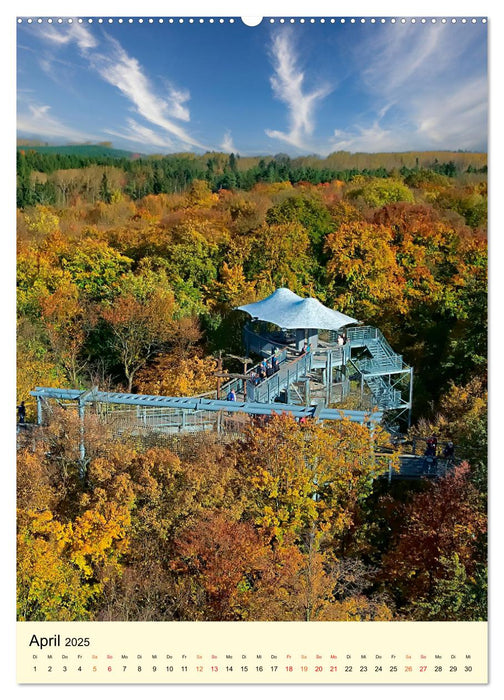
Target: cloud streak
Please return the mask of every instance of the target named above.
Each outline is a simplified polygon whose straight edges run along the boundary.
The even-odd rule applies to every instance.
[[[82,56],[88,64],[103,80],[116,88],[130,103],[133,110],[147,122],[161,130],[162,133],[157,133],[147,126],[134,122],[137,143],[157,144],[164,146],[168,144],[173,145],[173,138],[185,149],[197,148],[205,150],[207,147],[191,135],[188,130],[177,122],[190,122],[190,114],[187,104],[190,98],[189,92],[168,83],[164,95],[159,92],[148,78],[138,60],[127,53],[118,41],[104,34],[104,39],[100,42],[84,25],[72,23],[68,29],[46,26],[43,36],[46,41],[56,47],[76,43]],[[132,120],[128,120],[124,138],[128,138],[128,133],[133,141]]]
[[[236,153],[238,152],[234,144],[231,133],[230,131],[227,131],[224,136],[223,140],[220,146],[224,152],[229,153]]]
[[[477,149],[486,148],[487,120],[487,86],[486,71],[481,67],[482,57],[477,54],[475,46],[476,34],[448,25],[390,27],[372,42],[355,47],[359,57],[356,81],[361,83],[371,102],[370,115],[367,119],[362,118],[349,129],[334,129],[331,150],[368,151],[376,152],[382,150]]]
[[[126,53],[119,43],[113,39],[109,39],[110,53],[90,54],[90,62],[92,66],[104,80],[118,89],[132,104],[139,115],[152,124],[160,128],[178,140],[185,146],[205,148],[200,142],[192,137],[185,128],[177,124],[174,120],[189,121],[190,117],[189,111],[185,105],[189,98],[189,92],[171,87],[166,97],[161,97],[156,93],[137,60]]]
[[[48,43],[62,46],[71,43],[76,43],[80,49],[83,51],[97,47],[97,41],[93,34],[86,29],[85,26],[74,21],[70,24],[60,28],[53,25],[43,25],[40,29],[40,36]]]
[[[41,105],[33,103],[28,105],[28,111],[23,113],[19,112],[17,118],[18,131],[34,136],[42,136],[52,138],[62,138],[77,142],[96,140],[96,138],[90,135],[63,123],[50,114],[51,107],[48,105]]]
[[[333,90],[327,85],[320,86],[307,93],[304,88],[305,75],[299,66],[298,60],[292,40],[292,34],[286,30],[274,36],[271,53],[273,59],[274,73],[270,80],[275,97],[287,105],[288,113],[289,132],[267,129],[266,133],[270,138],[279,139],[301,150],[310,150],[310,138],[313,134],[315,110],[318,103]]]
[[[171,148],[175,145],[171,139],[158,133],[147,127],[140,124],[132,118],[127,118],[127,127],[122,130],[105,129],[105,133],[142,145],[165,148]]]

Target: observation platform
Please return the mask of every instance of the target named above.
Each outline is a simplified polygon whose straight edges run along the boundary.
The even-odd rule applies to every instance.
[[[221,390],[234,390],[241,399],[252,399],[260,402],[275,400],[282,395],[285,401],[310,403],[312,399],[325,400],[327,405],[346,400],[350,390],[350,376],[356,374],[360,384],[360,398],[364,404],[364,393],[368,394],[368,404],[381,411],[393,411],[395,420],[405,415],[410,424],[413,386],[413,369],[405,363],[402,357],[394,351],[379,329],[369,326],[358,326],[346,328],[344,345],[337,343],[338,333],[331,331],[317,333],[316,347],[303,357],[296,348],[296,336],[287,331],[255,332],[248,323],[244,330],[244,343],[248,352],[264,358],[271,358],[276,351],[279,362],[279,371],[255,386],[250,381],[234,380],[223,386]],[[260,366],[260,362],[248,372],[252,378]]]
[[[174,397],[100,391],[95,387],[87,391],[38,387],[30,393],[37,398],[37,423],[41,425],[52,400],[65,407],[74,405],[83,421],[87,409],[111,425],[117,434],[150,430],[174,435],[212,430],[218,433],[241,434],[247,422],[287,413],[299,421],[309,418],[317,420],[351,420],[372,427],[393,415],[394,421],[407,415],[408,427],[411,419],[413,371],[392,348],[379,329],[362,325],[359,321],[327,307],[314,298],[303,298],[282,287],[263,300],[238,308],[253,318],[244,328],[243,339],[247,352],[261,358],[252,368],[222,385],[216,391],[193,397]],[[402,458],[400,473],[418,474],[425,472],[425,463],[412,454],[411,459]],[[360,400],[357,407],[339,409],[334,407],[349,397],[352,384],[360,383]],[[80,453],[84,454],[84,441],[82,437]]]

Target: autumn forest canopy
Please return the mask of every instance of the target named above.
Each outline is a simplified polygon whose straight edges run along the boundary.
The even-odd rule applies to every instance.
[[[485,153],[333,154],[326,159],[276,157],[248,158],[220,153],[110,159],[103,154],[46,152],[25,147],[18,149],[18,401],[26,401],[27,420],[34,421],[37,410],[29,393],[35,386],[90,388],[187,397],[215,388],[216,354],[241,354],[244,314],[232,310],[285,287],[379,328],[414,371],[414,411],[410,437],[434,433],[457,444],[457,466],[442,479],[391,483],[375,479],[377,447],[386,447],[397,463],[397,451],[384,428],[371,437],[367,427],[340,421],[332,425],[281,418],[248,428],[239,439],[224,445],[211,434],[178,442],[116,435],[91,416],[88,424],[86,478],[81,478],[77,415],[59,409],[33,440],[20,441],[18,468],[18,619],[177,620],[325,620],[486,619],[487,189]],[[227,370],[240,369],[229,360]]]

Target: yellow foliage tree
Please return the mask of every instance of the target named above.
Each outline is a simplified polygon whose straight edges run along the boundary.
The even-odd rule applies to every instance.
[[[44,621],[59,620],[80,620],[89,619],[88,603],[100,590],[99,584],[82,581],[81,572],[68,555],[68,550],[71,539],[71,525],[64,525],[54,519],[50,510],[39,513],[31,511],[27,514],[29,520],[20,530],[17,541],[17,587],[18,601],[17,608],[18,620],[40,620]]]
[[[17,370],[16,392],[17,402],[26,401],[27,420],[32,421],[36,415],[36,400],[30,396],[30,391],[36,386],[64,387],[68,382],[63,368],[55,362],[46,348],[37,344],[32,345],[25,336],[18,332],[17,342],[18,350],[16,358]]]
[[[256,283],[253,281],[248,281],[245,276],[242,265],[238,264],[231,266],[224,262],[220,271],[220,280],[213,282],[210,286],[206,288],[207,298],[207,303],[210,309],[221,311],[228,311],[237,306],[253,302],[257,299],[256,288]]]
[[[140,393],[169,396],[189,396],[204,393],[215,388],[216,384],[216,379],[214,375],[217,369],[217,361],[212,357],[199,357],[196,353],[184,358],[178,355],[168,354],[159,356],[152,364],[138,372],[135,384],[137,391]]]
[[[372,319],[383,313],[384,308],[394,309],[394,315],[407,313],[405,289],[406,279],[396,259],[393,234],[391,228],[362,222],[343,223],[337,230],[327,236],[326,243],[326,251],[329,257],[327,267],[330,297],[336,307],[347,313],[351,312],[358,317]]]
[[[328,536],[339,536],[352,525],[356,505],[369,494],[375,475],[386,468],[375,455],[375,445],[390,446],[388,434],[378,426],[372,435],[367,427],[344,419],[329,426],[310,421],[301,425],[288,415],[272,418],[263,428],[250,429],[246,442],[246,448],[240,447],[236,456],[238,467],[248,483],[249,511],[255,522],[274,539],[282,541],[287,534],[301,539],[308,531],[312,537],[325,532]],[[397,468],[397,454],[392,454],[390,458],[394,468]]]
[[[79,301],[79,290],[75,284],[68,282],[63,284],[52,294],[45,297],[41,300],[42,320],[54,354],[64,368],[71,383],[76,386],[78,382],[78,373],[86,364],[79,361],[79,355],[85,339],[84,310]]]
[[[53,213],[51,209],[42,205],[38,205],[30,212],[25,214],[25,220],[27,229],[30,231],[36,240],[40,240],[49,234],[58,230],[59,226],[59,219],[57,215]]]
[[[187,195],[187,201],[189,206],[204,207],[210,207],[218,202],[218,195],[212,193],[206,181],[195,179],[192,182]]]

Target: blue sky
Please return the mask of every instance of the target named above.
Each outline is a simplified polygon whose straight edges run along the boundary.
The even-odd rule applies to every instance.
[[[113,24],[83,21],[18,23],[18,136],[37,137],[52,143],[112,141],[113,146],[143,153],[219,150],[247,155],[285,153],[293,156],[311,153],[326,155],[334,151],[487,150],[487,64],[486,25],[482,23],[410,23],[334,21],[269,23],[265,18],[258,27],[245,27],[239,19],[232,23],[187,22],[118,22],[116,17]]]

